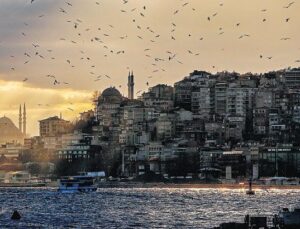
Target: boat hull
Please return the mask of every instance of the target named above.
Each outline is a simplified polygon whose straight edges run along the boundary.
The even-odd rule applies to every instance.
[[[90,187],[78,188],[74,187],[76,188],[60,188],[59,187],[58,192],[63,193],[82,193],[93,192],[97,191],[97,187]]]
[[[95,184],[95,180],[93,177],[87,176],[72,176],[68,177],[60,179],[58,191],[62,193],[74,193],[89,192],[93,192],[97,190],[97,186]]]

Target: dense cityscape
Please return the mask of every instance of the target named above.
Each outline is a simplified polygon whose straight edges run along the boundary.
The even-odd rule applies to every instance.
[[[73,122],[65,120],[59,115],[39,120],[40,135],[28,138],[26,134],[26,118],[31,117],[26,110],[26,105],[20,105],[19,116],[19,127],[17,128],[8,117],[0,117],[1,163],[1,170],[5,172],[1,179],[16,179],[18,172],[22,174],[26,171],[33,176],[54,178],[64,175],[75,175],[80,172],[89,171],[104,171],[107,177],[114,178],[118,177],[149,181],[190,181],[219,182],[223,180],[234,182],[251,178],[255,180],[266,177],[300,177],[300,90],[300,69],[291,68],[262,74],[243,74],[224,72],[214,74],[204,71],[194,71],[172,86],[161,84],[151,87],[137,98],[134,98],[135,92],[133,71],[128,74],[128,96],[124,97],[115,87],[110,87],[101,92],[94,92],[92,100],[95,109],[80,113],[79,119]]]
[[[0,228],[104,228],[253,229],[300,229],[300,57],[299,2],[287,0],[253,0],[249,1],[227,0],[64,0],[0,0]]]

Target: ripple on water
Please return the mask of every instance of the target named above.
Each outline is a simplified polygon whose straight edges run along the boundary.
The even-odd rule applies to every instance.
[[[135,188],[131,189],[98,189],[96,193],[80,194],[60,194],[53,189],[37,188],[30,189],[20,188],[16,189],[2,188],[0,191],[0,200],[2,207],[2,211],[0,215],[0,222],[1,228],[208,228],[219,225],[221,222],[232,221],[242,221],[246,214],[262,214],[270,216],[278,212],[281,207],[290,207],[300,202],[300,190],[257,190],[255,196],[249,196],[245,195],[244,190],[208,189],[139,189]],[[21,221],[10,221],[10,215],[14,209],[18,209],[22,216]]]

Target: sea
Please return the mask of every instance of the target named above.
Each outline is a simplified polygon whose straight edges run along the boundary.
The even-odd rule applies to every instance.
[[[256,196],[247,196],[244,189],[209,189],[173,188],[169,189],[163,188],[104,188],[92,193],[68,194],[62,194],[51,188],[0,188],[0,228],[96,228],[190,228],[211,228],[223,222],[243,222],[245,214],[272,216],[284,207],[295,207],[300,205],[300,190],[256,190]],[[22,218],[18,221],[10,220],[13,210],[18,210]]]

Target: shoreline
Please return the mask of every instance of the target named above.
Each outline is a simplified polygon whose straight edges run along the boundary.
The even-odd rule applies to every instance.
[[[98,185],[98,188],[149,188],[172,189],[178,189],[182,188],[187,189],[220,189],[239,190],[237,189],[244,190],[248,190],[248,184],[221,184],[189,183],[170,183],[156,182],[152,183],[134,182],[103,182]],[[0,183],[0,188],[54,188],[58,187],[56,182],[52,182],[48,184],[26,184]],[[253,190],[284,190],[292,189],[293,190],[300,190],[300,185],[273,185],[253,184],[252,187]]]
[[[142,183],[136,182],[138,183],[125,182],[127,183],[107,183],[99,185],[98,188],[151,188],[170,189],[174,188],[175,189],[185,188],[186,189],[226,189],[237,190],[239,189],[244,190],[248,190],[248,184],[214,184],[192,183]],[[300,190],[300,185],[259,185],[255,184],[251,186],[253,190],[262,190],[281,189],[279,190],[289,189]]]

